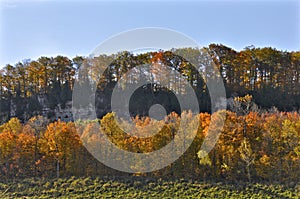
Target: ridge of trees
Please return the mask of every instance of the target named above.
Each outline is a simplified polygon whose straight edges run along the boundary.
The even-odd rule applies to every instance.
[[[12,117],[16,117],[25,122],[34,115],[43,115],[49,118],[53,118],[55,108],[60,104],[63,109],[67,102],[72,100],[72,91],[75,78],[79,68],[83,64],[89,65],[95,70],[99,69],[97,62],[107,63],[108,67],[100,80],[96,94],[97,98],[96,103],[99,119],[111,111],[110,100],[112,90],[120,78],[131,69],[138,65],[149,63],[163,63],[182,74],[195,90],[198,98],[200,110],[204,112],[209,112],[211,106],[208,92],[203,79],[192,66],[190,62],[175,54],[186,55],[190,60],[200,58],[199,50],[188,48],[183,49],[173,49],[169,51],[151,52],[135,55],[128,52],[123,52],[109,56],[101,55],[92,59],[78,56],[72,59],[63,56],[51,57],[42,57],[34,61],[25,60],[14,65],[7,65],[0,70],[0,123],[6,122]],[[280,51],[273,48],[263,48],[247,47],[239,52],[220,44],[210,44],[205,50],[209,53],[221,73],[226,89],[227,97],[240,96],[251,94],[255,103],[261,108],[268,109],[275,107],[281,111],[289,111],[300,110],[300,52],[292,52]],[[163,94],[169,92],[158,85],[150,85],[139,92],[154,93],[158,96],[155,100],[162,100],[168,113],[174,111],[178,112],[178,106],[174,100]],[[183,92],[179,80],[175,74],[167,74],[170,85],[174,84],[176,92]],[[160,64],[157,64],[156,70],[151,72],[160,75]],[[145,115],[145,110],[137,110],[134,115]],[[146,101],[141,100],[135,102],[136,109]],[[139,71],[136,71],[137,76]]]

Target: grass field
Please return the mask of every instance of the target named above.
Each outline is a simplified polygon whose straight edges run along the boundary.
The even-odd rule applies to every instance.
[[[194,182],[182,180],[178,180],[170,181],[159,179],[158,180],[141,178],[131,179],[122,179],[76,178],[73,177],[64,179],[43,180],[25,179],[7,183],[1,182],[0,185],[0,198],[181,198],[231,198],[235,199],[242,198],[300,198],[300,187],[286,187],[282,185],[247,184],[239,185],[220,183],[212,183]]]

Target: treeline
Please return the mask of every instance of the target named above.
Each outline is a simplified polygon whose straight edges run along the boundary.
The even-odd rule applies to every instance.
[[[76,60],[81,60],[84,58],[74,58],[72,62],[68,57],[58,56],[54,58],[42,57],[35,61],[25,60],[14,65],[7,65],[0,70],[0,95],[1,97],[0,102],[1,122],[8,121],[10,117],[16,117],[24,121],[26,121],[32,117],[43,113],[43,108],[49,111],[45,117],[50,117],[54,115],[53,109],[60,103],[63,107],[66,102],[72,100],[72,86],[74,82],[74,78],[76,67]]]
[[[237,93],[239,97],[248,94],[252,95],[256,104],[263,108],[269,108],[274,106],[283,111],[290,111],[299,109],[300,105],[300,52],[285,52],[270,48],[262,48],[246,47],[243,51],[237,52],[232,49],[222,45],[217,45],[211,44],[209,48],[215,63],[217,64],[223,77],[226,87],[227,93],[229,97],[232,93]]]
[[[97,114],[99,118],[111,111],[110,99],[113,88],[123,75],[131,69],[143,64],[155,64],[156,69],[150,72],[155,76],[159,75],[163,78],[168,79],[169,86],[178,93],[185,93],[181,81],[188,81],[195,91],[199,102],[199,107],[202,112],[209,112],[211,108],[209,93],[203,77],[187,60],[196,60],[201,58],[203,50],[209,54],[218,68],[225,84],[227,97],[237,96],[252,95],[256,104],[263,109],[268,109],[274,106],[281,111],[291,111],[298,110],[300,106],[300,52],[285,52],[270,48],[260,48],[248,47],[239,52],[222,45],[211,44],[208,48],[198,50],[189,48],[181,49],[173,49],[169,51],[150,52],[136,55],[128,52],[124,52],[110,56],[102,55],[93,58],[77,57],[71,59],[62,56],[52,57],[42,57],[35,61],[25,60],[14,65],[7,65],[0,70],[0,114],[1,123],[7,122],[12,117],[17,117],[23,122],[36,115],[43,115],[48,118],[53,118],[55,108],[59,105],[64,108],[67,101],[72,101],[72,92],[75,78],[78,74],[78,69],[84,64],[88,70],[95,71],[108,67],[101,77],[88,76],[100,80],[97,86],[96,99]],[[151,104],[144,105],[145,102],[149,103],[160,101],[169,113],[173,111],[178,112],[178,105],[173,97],[168,94],[169,90],[157,84],[140,89],[132,109],[134,115],[146,115],[146,111],[139,107],[150,107]],[[129,83],[135,81],[135,76],[141,75],[145,71],[133,70],[131,77],[127,77]],[[169,73],[163,73],[162,64],[169,66],[173,72]],[[176,71],[184,76],[179,78]],[[144,100],[140,95],[149,99]]]
[[[300,181],[300,115],[296,112],[249,112],[245,115],[223,110],[226,115],[224,127],[217,143],[205,158],[198,159],[203,151],[199,151],[202,143],[208,132],[208,128],[211,123],[212,118],[219,118],[220,112],[215,113],[214,117],[206,112],[194,115],[190,112],[183,112],[180,117],[175,113],[170,114],[162,121],[156,121],[149,118],[134,118],[135,125],[144,131],[150,132],[157,129],[156,123],[163,124],[162,130],[151,138],[138,138],[123,133],[114,120],[115,114],[110,112],[100,120],[90,121],[65,122],[57,121],[49,124],[47,119],[40,116],[31,118],[26,124],[22,124],[16,117],[0,126],[0,173],[1,179],[6,179],[32,177],[47,177],[45,178],[76,176],[129,176],[133,174],[119,172],[108,167],[99,162],[83,147],[84,143],[99,145],[104,140],[96,136],[101,129],[115,145],[124,150],[142,153],[156,151],[170,142],[174,137],[174,129],[178,131],[178,125],[183,117],[188,121],[183,125],[186,131],[190,130],[195,121],[200,121],[196,136],[188,150],[176,161],[163,169],[151,173],[139,174],[151,177],[195,178],[199,180],[223,180],[235,182],[240,181],[260,181],[296,183]],[[110,151],[106,150],[105,155],[110,156]]]

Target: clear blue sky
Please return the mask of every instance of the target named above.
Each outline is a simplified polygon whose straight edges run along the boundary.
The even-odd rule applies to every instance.
[[[8,63],[13,64],[27,58],[36,59],[41,56],[67,55],[71,58],[77,55],[87,56],[97,45],[109,37],[122,31],[134,28],[149,27],[162,27],[177,30],[193,38],[202,46],[206,46],[212,43],[221,43],[235,49],[240,50],[247,46],[253,45],[257,47],[271,46],[281,50],[300,51],[300,1],[272,1],[268,0],[260,1],[152,1],[145,2],[131,1],[78,1],[32,0],[28,1],[16,0],[0,0],[0,67]]]

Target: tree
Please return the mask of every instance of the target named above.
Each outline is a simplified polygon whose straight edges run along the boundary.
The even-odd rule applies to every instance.
[[[47,123],[48,125],[48,120],[45,118],[41,116],[38,116],[31,118],[27,124],[33,133],[30,133],[34,135],[34,143],[31,144],[34,146],[34,175],[36,178],[37,174],[37,165],[41,155],[39,154],[40,148],[40,139],[43,135],[46,129]]]
[[[58,121],[48,125],[42,141],[41,149],[49,158],[53,158],[55,160],[56,164],[55,168],[56,172],[56,177],[59,178],[62,171],[66,173],[71,166],[69,162],[72,162],[72,157],[76,151],[80,148],[81,142],[79,136],[77,135],[75,125],[71,122],[67,123]]]
[[[1,171],[4,172],[5,177],[10,178],[8,177],[13,177],[14,175],[13,171],[15,166],[14,163],[14,159],[15,151],[17,136],[16,134],[8,130],[7,130],[0,132],[0,161],[1,165],[4,165],[1,167]]]
[[[239,148],[240,155],[242,159],[245,163],[246,164],[246,168],[248,180],[251,184],[251,177],[250,166],[254,163],[255,155],[252,150],[250,142],[245,138],[244,139],[241,144]]]

